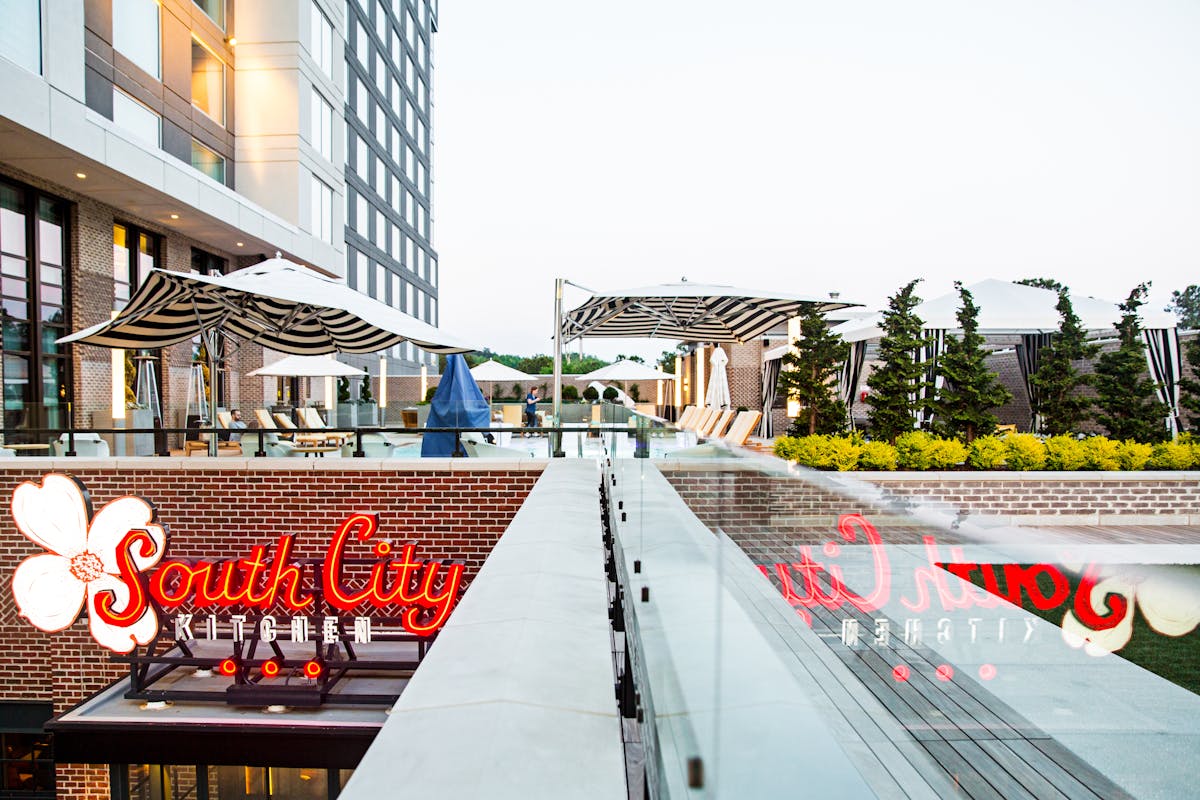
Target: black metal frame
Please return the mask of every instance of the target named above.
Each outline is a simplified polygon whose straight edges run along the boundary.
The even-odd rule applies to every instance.
[[[359,656],[353,634],[346,629],[343,615],[325,601],[321,579],[322,559],[295,559],[305,572],[311,571],[312,585],[306,588],[316,599],[315,608],[325,608],[327,612],[294,613],[280,608],[245,617],[243,641],[232,641],[232,635],[212,641],[231,643],[232,653],[220,656],[198,656],[195,639],[176,639],[171,621],[176,613],[190,613],[184,609],[166,611],[155,601],[151,600],[160,621],[159,631],[149,644],[126,655],[113,655],[112,661],[129,664],[130,689],[124,695],[127,700],[217,702],[241,706],[283,705],[301,707],[316,707],[332,702],[343,705],[394,705],[400,692],[378,694],[335,692],[338,684],[360,672],[395,673],[397,678],[418,668],[437,632],[422,637],[402,630],[399,616],[371,617],[372,622],[388,627],[372,629],[371,642],[416,642],[417,659],[366,659]],[[310,658],[287,657],[278,641],[262,641],[259,622],[275,610],[274,616],[317,618],[338,616],[338,643],[324,643],[320,624],[316,625]],[[229,657],[238,664],[231,683],[222,690],[191,690],[154,688],[156,683],[182,666],[214,671]],[[266,661],[278,661],[283,684],[265,683],[261,667]],[[304,677],[301,667],[310,660],[320,661],[324,669],[316,680]],[[377,559],[345,559],[341,562],[347,567],[374,565]],[[423,567],[461,563],[433,559],[420,562]]]

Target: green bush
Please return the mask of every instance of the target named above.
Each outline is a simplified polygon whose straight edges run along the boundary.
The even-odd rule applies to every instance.
[[[859,448],[858,468],[863,470],[886,471],[896,470],[897,464],[897,449],[887,442],[867,441],[861,444]]]
[[[931,469],[944,470],[955,468],[963,464],[967,457],[967,447],[957,439],[934,438],[929,447],[929,457]]]
[[[931,442],[933,437],[923,431],[914,430],[902,434],[898,436],[895,443],[898,468],[906,470],[926,470],[930,468],[931,462]]]
[[[858,463],[859,447],[852,439],[844,437],[815,435],[799,437],[780,437],[776,439],[775,454],[779,457],[813,469],[844,471],[854,469]]]
[[[599,397],[598,390],[594,387],[589,385],[584,390],[582,395],[584,399],[591,402],[595,402]]]
[[[1085,462],[1085,450],[1082,442],[1069,435],[1051,436],[1045,442],[1046,457],[1045,462],[1045,468],[1051,470],[1073,471],[1081,469]]]
[[[985,436],[974,439],[969,446],[966,461],[969,466],[978,470],[997,470],[1005,464],[1007,449],[1002,438],[995,436]]]
[[[1120,454],[1120,443],[1103,436],[1094,436],[1083,441],[1084,459],[1083,469],[1111,471],[1122,469]]]
[[[603,394],[603,400],[611,402],[615,402],[620,394],[615,387],[605,387]]]
[[[1148,469],[1161,470],[1183,470],[1190,469],[1194,463],[1194,453],[1192,445],[1175,441],[1157,444],[1153,446],[1152,453],[1147,464]]]
[[[578,387],[570,384],[563,384],[561,391],[562,401],[577,401],[579,398],[579,392]]]
[[[1131,440],[1127,440],[1117,444],[1117,459],[1121,470],[1136,471],[1145,469],[1153,453],[1153,445],[1138,442]]]
[[[1006,451],[1005,461],[1010,470],[1021,471],[1039,470],[1043,468],[1046,458],[1046,451],[1043,442],[1032,434],[1009,434],[1004,440]]]

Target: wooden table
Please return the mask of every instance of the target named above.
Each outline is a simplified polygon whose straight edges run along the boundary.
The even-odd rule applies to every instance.
[[[293,448],[293,452],[298,453],[302,453],[306,458],[310,455],[315,455],[318,457],[323,457],[325,453],[340,451],[340,446],[330,445],[298,445]]]
[[[51,446],[49,444],[29,443],[25,443],[21,444],[8,444],[0,445],[1,447],[20,452],[21,451],[38,451],[40,450],[49,451]]]

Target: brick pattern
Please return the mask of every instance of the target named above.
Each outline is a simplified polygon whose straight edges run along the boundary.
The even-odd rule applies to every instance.
[[[355,470],[350,468],[313,471],[180,468],[100,468],[83,463],[72,473],[88,486],[94,509],[123,494],[139,494],[154,503],[168,531],[171,557],[217,557],[243,555],[252,545],[272,542],[281,533],[297,533],[296,558],[322,555],[332,529],[352,511],[378,512],[381,535],[397,541],[414,541],[423,557],[460,560],[466,563],[466,581],[472,579],[539,477],[541,468],[456,470]],[[58,634],[43,634],[18,617],[10,591],[0,592],[0,637],[9,644],[0,655],[0,699],[52,699],[56,712],[63,712],[122,676],[122,666],[111,663],[81,622]],[[59,764],[57,774],[59,798],[108,798],[107,766]],[[6,582],[21,560],[42,551],[19,534],[7,513],[0,522],[0,555]],[[41,480],[43,468],[16,463],[0,467],[0,497],[7,499],[22,480]],[[349,555],[370,556],[364,544]]]

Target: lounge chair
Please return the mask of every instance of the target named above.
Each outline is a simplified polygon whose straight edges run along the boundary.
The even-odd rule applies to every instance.
[[[675,427],[681,429],[687,429],[691,423],[697,411],[696,406],[688,406],[683,409],[675,423]]]
[[[298,427],[286,414],[280,413],[275,413],[272,415],[278,424],[279,429],[286,432],[291,431],[291,436],[296,443],[315,444],[323,444],[328,437],[319,433],[296,433]]]
[[[189,457],[196,451],[209,452],[209,438],[213,435],[211,430],[202,430],[194,440],[184,440],[184,454]],[[218,436],[217,449],[219,455],[221,451],[241,451],[240,443],[232,441],[222,441]],[[231,430],[229,426],[232,421],[231,415],[227,412],[218,412],[217,416],[218,428],[227,431]]]
[[[739,413],[728,431],[722,439],[725,443],[742,446],[757,427],[762,417],[761,411],[744,411]]]
[[[264,451],[268,457],[280,457],[299,456],[294,451],[295,445],[290,441],[281,439],[277,432],[263,433],[263,445]],[[254,431],[247,431],[242,437],[239,443],[243,456],[251,458],[257,456],[259,434]]]
[[[718,438],[724,435],[735,417],[736,412],[730,410],[726,410],[719,415],[712,423],[707,431],[706,436],[712,438]]]
[[[108,443],[101,438],[99,434],[87,432],[74,434],[74,450],[77,456],[84,457],[110,457],[110,451]],[[51,442],[52,451],[55,456],[63,456],[67,452],[69,444],[69,434],[63,433],[58,439]]]
[[[315,407],[302,407],[297,410],[300,419],[306,428],[317,430],[330,430],[326,436],[327,441],[331,444],[341,445],[348,439],[352,438],[353,434],[343,431],[331,431]]]
[[[718,410],[710,408],[702,408],[697,416],[693,418],[692,422],[689,428],[699,435],[702,431],[706,429],[711,422],[713,418],[719,414]]]

